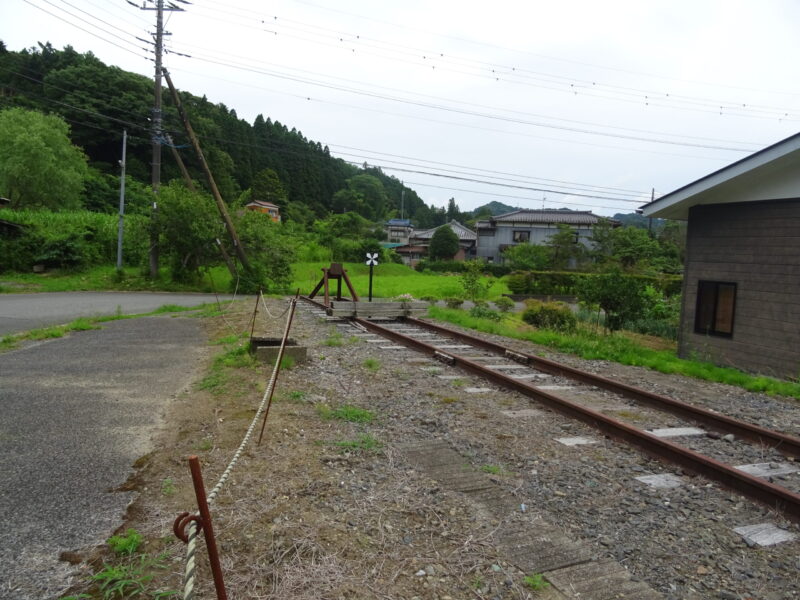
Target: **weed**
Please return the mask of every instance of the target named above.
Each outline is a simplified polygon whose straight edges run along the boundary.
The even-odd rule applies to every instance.
[[[324,345],[331,347],[338,347],[342,346],[344,342],[343,337],[341,333],[337,331],[332,331],[329,335],[323,342]]]
[[[294,358],[288,355],[284,355],[281,360],[280,366],[281,370],[287,370],[292,368],[295,366],[296,362]]]
[[[460,379],[455,379],[451,380],[451,385],[455,386],[456,387],[462,387],[466,385],[466,380],[462,379],[458,378]]]
[[[336,408],[332,409],[326,404],[319,404],[316,409],[319,416],[326,420],[335,419],[356,423],[369,423],[373,421],[375,416],[371,411],[350,405],[345,404]]]
[[[135,559],[131,559],[129,563],[116,565],[104,564],[104,569],[90,578],[98,584],[104,600],[111,600],[115,598],[128,598],[136,596],[158,600],[179,595],[178,591],[162,591],[148,592],[147,585],[155,576],[150,572],[155,569],[162,569],[166,568],[163,555],[153,560],[144,554]]]
[[[207,451],[213,449],[213,441],[209,438],[205,438],[199,443],[194,447],[199,451]]]
[[[458,398],[452,397],[443,397],[440,401],[441,403],[446,404],[452,404],[458,402]]]
[[[137,551],[143,540],[143,537],[135,529],[129,528],[125,533],[125,535],[115,535],[106,540],[109,546],[115,554],[122,555],[132,555]]]
[[[161,490],[162,495],[169,496],[174,495],[177,490],[172,479],[170,478],[166,478],[162,481]]]
[[[80,600],[89,599],[92,597],[87,594],[81,593],[81,594],[62,597],[60,600]]]
[[[292,403],[299,403],[303,401],[306,397],[306,392],[299,390],[292,390],[291,392],[285,393],[280,396],[280,399]]]
[[[536,573],[523,577],[523,584],[535,591],[539,591],[547,588],[551,585],[545,580],[543,575],[539,573]]]
[[[244,334],[233,334],[226,336],[222,337],[210,343],[213,345],[228,345],[237,343],[241,339]]]
[[[344,451],[358,452],[363,451],[372,451],[380,448],[384,445],[370,434],[360,434],[355,440],[346,440],[334,442],[334,445]]]
[[[216,395],[222,393],[224,388],[230,379],[229,375],[218,369],[217,370],[213,370],[198,383],[197,387],[202,390],[207,390]]]
[[[481,590],[484,586],[484,578],[479,575],[475,575],[470,581],[470,587],[475,590]]]
[[[256,365],[257,361],[254,356],[249,353],[248,349],[244,344],[230,349],[214,358],[214,366],[221,366],[233,368],[248,367],[252,367]]]
[[[363,361],[362,366],[368,370],[374,372],[376,372],[381,368],[381,364],[377,359],[369,358]]]
[[[505,473],[503,467],[495,465],[487,465],[480,466],[480,470],[484,472],[496,475],[501,475]]]

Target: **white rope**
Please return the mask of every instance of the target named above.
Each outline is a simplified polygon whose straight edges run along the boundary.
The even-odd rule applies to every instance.
[[[261,402],[242,441],[218,482],[206,498],[209,508],[221,490],[242,454],[253,433],[254,429],[266,406],[276,382],[281,363],[276,361]],[[184,600],[192,600],[194,596],[195,572],[196,566],[195,559],[198,528],[196,521],[190,521],[184,577],[184,589],[183,596]],[[289,314],[282,339],[287,339],[292,315]],[[289,308],[293,308],[296,304],[296,299],[292,298]],[[284,347],[283,341],[280,348]]]
[[[269,310],[264,298],[263,294],[259,291],[260,300],[266,314],[272,319],[276,320],[282,317],[291,307],[291,303],[288,304],[286,308],[281,314],[276,316],[272,314]]]

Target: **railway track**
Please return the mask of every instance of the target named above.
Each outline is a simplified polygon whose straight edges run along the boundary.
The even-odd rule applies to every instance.
[[[800,456],[800,438],[772,430],[590,373],[426,321],[410,318],[379,322],[358,318],[348,319],[358,335],[377,335],[488,380],[499,386],[524,394],[551,409],[596,428],[609,437],[635,446],[646,453],[719,483],[743,495],[780,511],[795,521],[800,521],[800,494],[790,488],[774,483],[774,479],[800,470],[791,459]],[[765,460],[758,463],[739,464],[729,442],[737,438],[749,440]],[[324,304],[304,299],[322,309]],[[785,456],[791,457],[789,462],[782,462]]]

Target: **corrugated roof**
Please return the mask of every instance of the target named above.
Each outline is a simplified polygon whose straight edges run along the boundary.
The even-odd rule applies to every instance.
[[[556,210],[519,210],[501,215],[497,215],[485,221],[479,221],[476,225],[476,229],[493,227],[498,223],[516,223],[549,224],[588,225],[595,225],[603,218],[588,211]]]
[[[477,234],[473,231],[467,228],[456,220],[451,220],[451,222],[446,224],[454,231],[460,240],[477,240]],[[415,231],[411,237],[415,239],[430,239],[439,227],[435,227],[427,230],[419,231]]]
[[[387,221],[385,225],[392,226],[397,226],[410,227],[412,222],[408,219],[402,219],[394,218]]]

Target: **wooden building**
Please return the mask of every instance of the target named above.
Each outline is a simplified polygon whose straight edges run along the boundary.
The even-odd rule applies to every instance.
[[[679,348],[680,356],[709,360],[720,365],[783,378],[797,378],[800,374],[800,133],[685,186],[642,207],[644,216],[688,220],[687,254],[684,279]]]
[[[270,217],[272,221],[277,223],[281,221],[280,211],[278,206],[270,202],[258,200],[254,200],[245,205],[245,209],[266,214]]]

